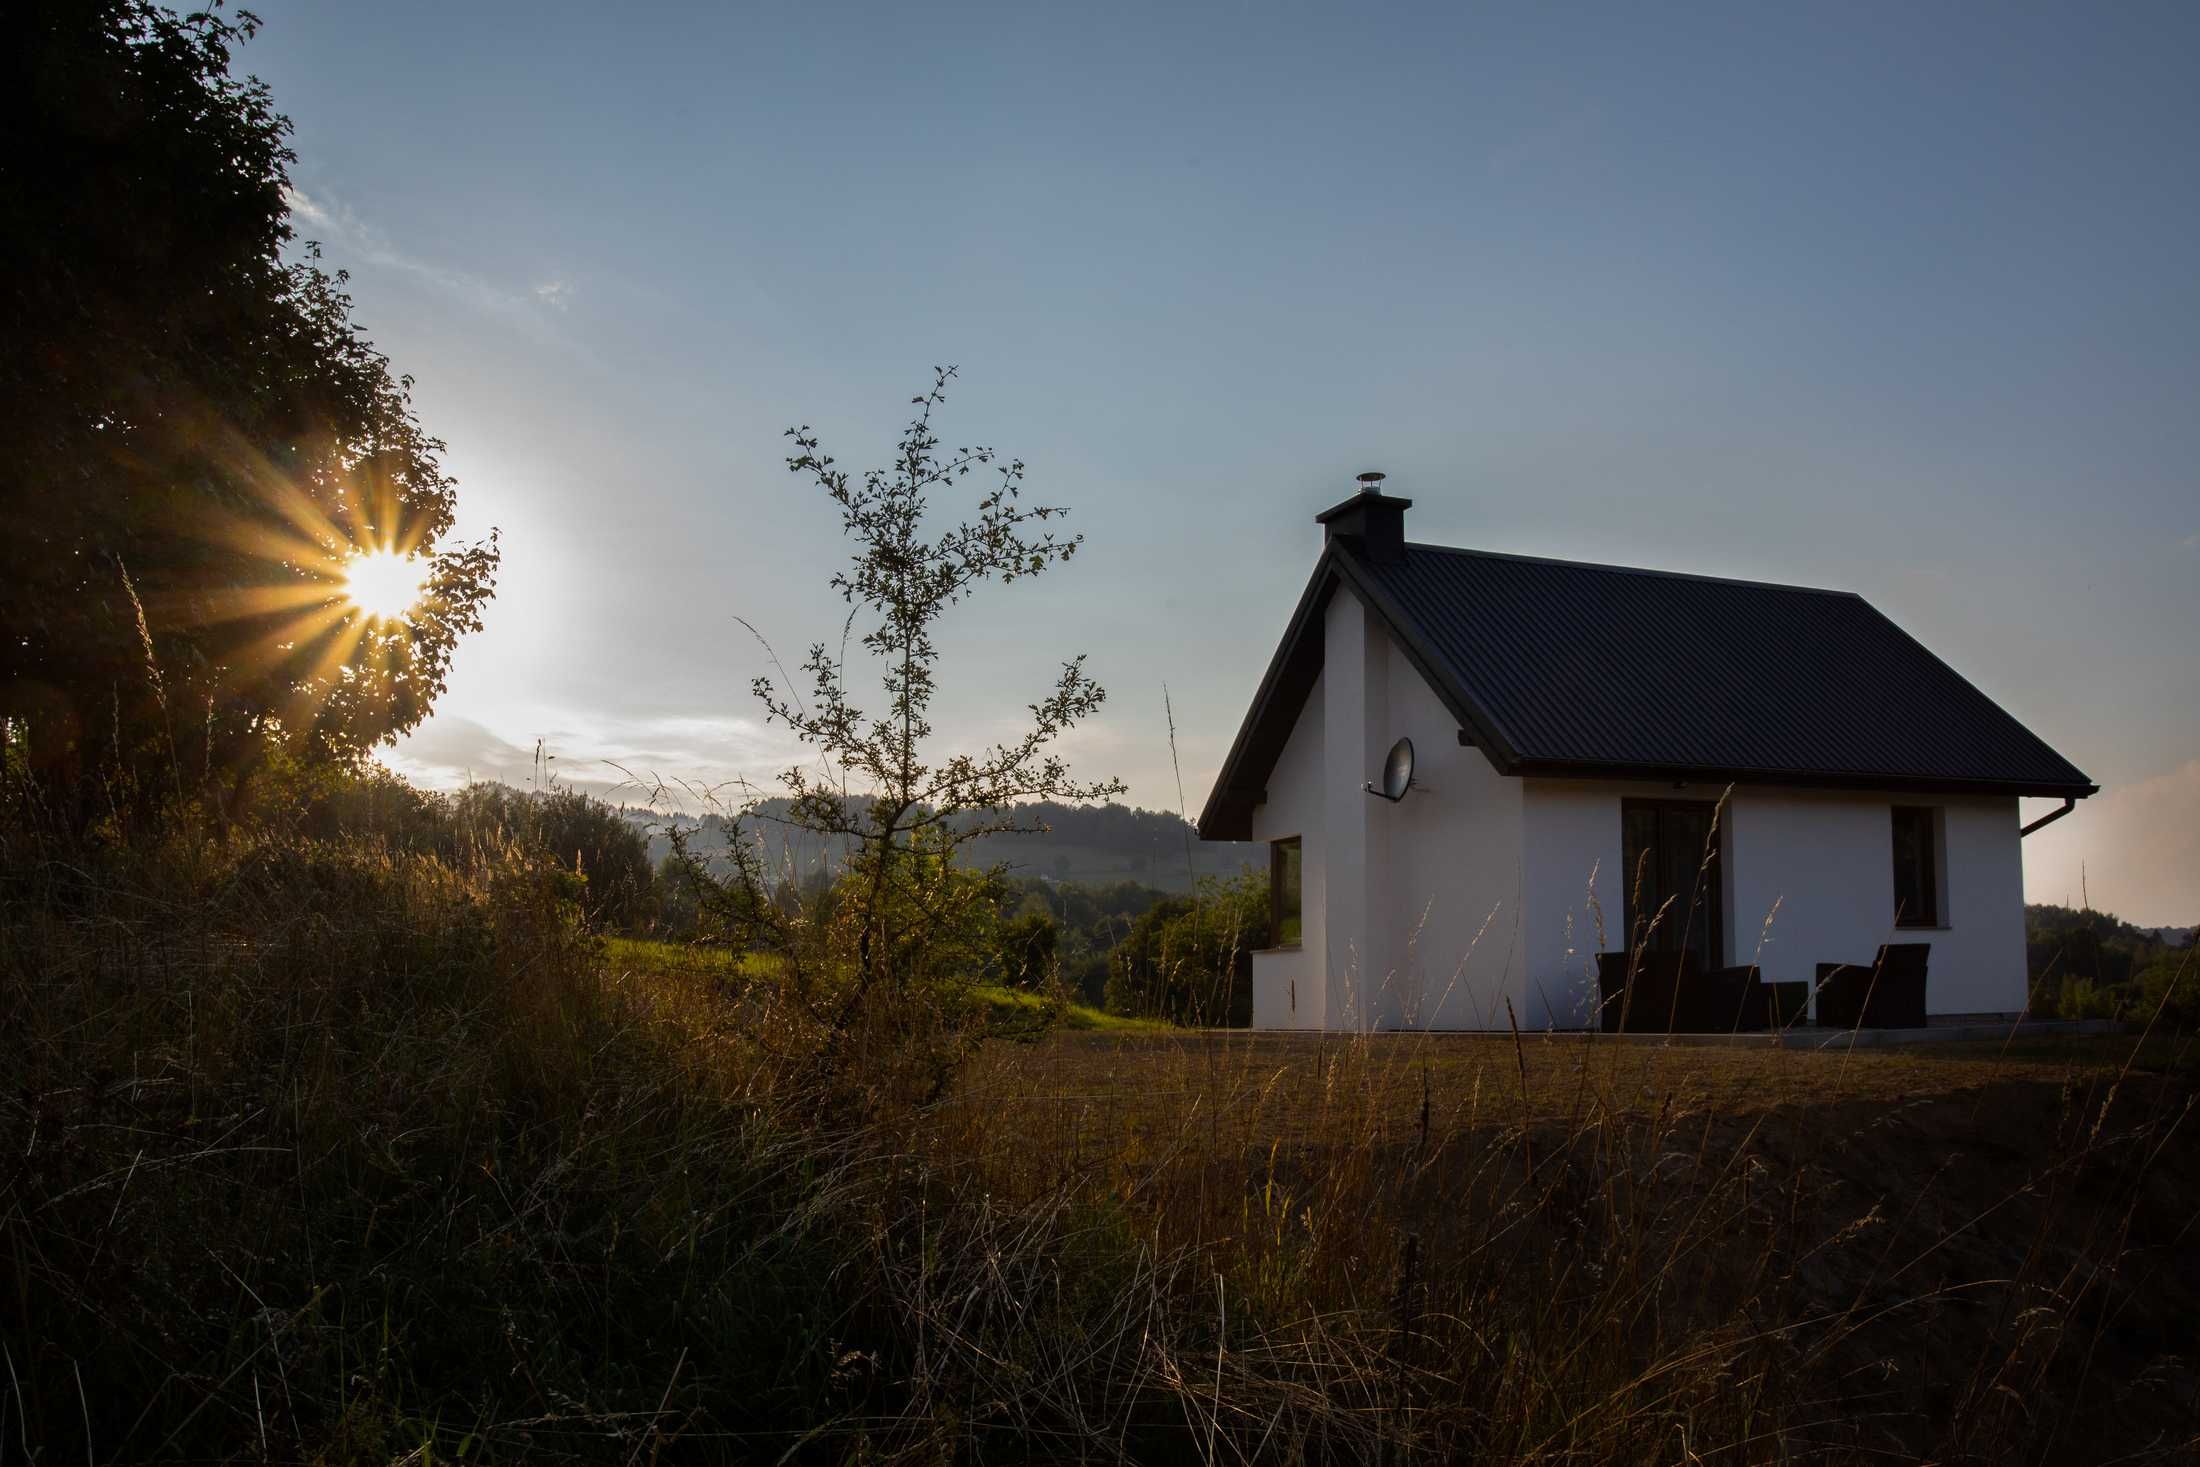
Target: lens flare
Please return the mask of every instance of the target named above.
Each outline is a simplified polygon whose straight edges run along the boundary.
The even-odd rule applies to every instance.
[[[427,568],[412,558],[389,550],[376,550],[352,555],[344,564],[344,590],[350,603],[371,618],[390,620],[401,619],[418,603],[422,593]]]

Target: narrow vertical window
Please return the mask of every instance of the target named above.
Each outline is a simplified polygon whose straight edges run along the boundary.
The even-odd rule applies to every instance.
[[[1940,925],[1940,861],[1936,811],[1928,807],[1897,806],[1893,808],[1893,867],[1897,925],[1907,927],[1934,927]]]
[[[1300,837],[1271,841],[1271,945],[1275,947],[1297,947],[1302,942],[1302,855]]]

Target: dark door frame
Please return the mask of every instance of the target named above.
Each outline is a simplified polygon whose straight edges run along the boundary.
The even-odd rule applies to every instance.
[[[1636,893],[1637,871],[1627,849],[1628,814],[1631,810],[1680,811],[1705,815],[1710,821],[1712,862],[1701,883],[1709,899],[1680,900],[1668,920],[1669,930],[1682,936],[1682,945],[1691,946],[1703,955],[1703,968],[1710,969],[1724,966],[1726,847],[1722,805],[1720,801],[1642,797],[1621,798],[1622,848],[1624,871],[1624,911],[1628,946],[1632,948],[1637,930]],[[1690,869],[1702,873],[1704,852],[1698,846],[1690,860]],[[1645,921],[1655,913],[1651,912],[1642,914]]]

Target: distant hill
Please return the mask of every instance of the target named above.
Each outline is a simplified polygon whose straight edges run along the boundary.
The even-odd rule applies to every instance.
[[[1045,802],[1017,807],[1017,818],[1024,823],[1050,827],[1042,832],[982,836],[964,847],[965,857],[975,866],[1003,866],[1013,875],[1084,885],[1104,885],[1127,880],[1173,892],[1190,890],[1194,876],[1226,876],[1257,866],[1266,858],[1257,842],[1201,842],[1192,826],[1175,814],[1119,805],[1079,806]],[[840,869],[847,859],[847,842],[827,840],[784,824],[791,802],[776,798],[762,802],[740,820],[745,837],[760,844],[767,867],[798,881],[817,873]],[[649,833],[652,862],[671,852],[670,829],[690,830],[690,848],[706,858],[726,850],[728,823],[724,816],[688,817],[630,808],[625,816]]]

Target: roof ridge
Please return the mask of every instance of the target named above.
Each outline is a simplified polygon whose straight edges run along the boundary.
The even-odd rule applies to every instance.
[[[1409,541],[1405,546],[1406,550],[1566,567],[1572,569],[1685,580],[1864,600],[1861,594],[1855,591],[1646,567],[1621,565]]]

